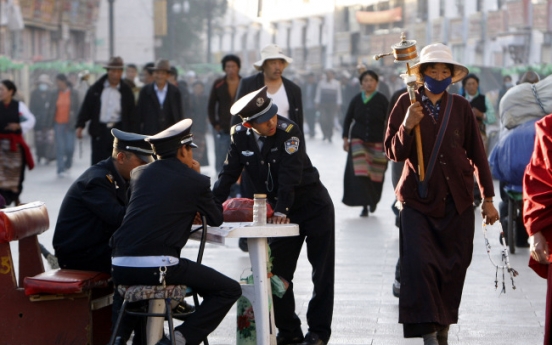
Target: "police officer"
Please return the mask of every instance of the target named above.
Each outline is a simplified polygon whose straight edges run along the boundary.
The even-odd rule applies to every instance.
[[[139,166],[153,161],[151,145],[144,141],[145,135],[124,132],[117,129],[110,129],[114,138],[112,156],[90,167],[71,185],[62,202],[55,229],[53,240],[53,246],[61,268],[68,269],[95,271],[111,274],[111,248],[108,243],[110,238],[123,221],[127,204],[127,188],[131,170]],[[123,322],[119,344],[125,343],[134,329],[140,329],[140,319],[130,317]],[[121,297],[117,292],[114,296],[113,310],[118,311],[123,302]],[[133,344],[139,344],[143,336],[142,332],[137,332],[133,340]]]
[[[278,108],[267,95],[267,88],[263,87],[242,97],[231,107],[231,114],[241,116],[242,123],[234,126],[231,131],[232,142],[225,163],[214,188],[214,195],[220,201],[224,201],[228,196],[232,185],[239,177],[243,169],[249,173],[255,193],[265,193],[274,210],[274,216],[268,221],[277,224],[293,222],[299,225],[300,235],[296,237],[274,238],[269,242],[273,259],[272,273],[285,279],[291,284],[282,298],[274,297],[275,323],[279,330],[277,341],[278,345],[290,344],[319,345],[327,344],[330,337],[334,295],[335,227],[334,206],[326,189],[320,181],[317,169],[313,167],[306,153],[303,134],[295,123],[278,115]],[[295,314],[295,304],[292,280],[302,246],[306,240],[308,257],[313,269],[312,279],[314,284],[314,291],[307,313],[309,332],[303,337],[300,318]]]
[[[90,167],[71,185],[62,202],[54,233],[53,246],[61,268],[94,271],[111,273],[111,249],[108,243],[111,236],[122,223],[128,201],[127,196],[127,188],[131,170],[139,166],[153,161],[151,145],[144,141],[146,136],[122,131],[117,129],[111,129],[114,138],[112,156]]]
[[[203,297],[203,301],[196,311],[187,318],[185,323],[175,328],[176,344],[198,344],[219,325],[228,311],[241,295],[241,288],[237,282],[208,267],[180,257],[180,253],[189,238],[191,226],[198,212],[205,216],[209,225],[218,226],[223,220],[221,204],[216,202],[211,191],[209,178],[199,173],[199,163],[193,159],[192,148],[196,147],[192,140],[191,126],[193,120],[185,119],[157,134],[147,138],[157,158],[155,162],[133,169],[130,189],[131,195],[126,215],[121,226],[112,237],[111,243],[113,248],[112,273],[114,285],[160,285],[160,270],[166,270],[164,278],[167,285],[187,285]]]

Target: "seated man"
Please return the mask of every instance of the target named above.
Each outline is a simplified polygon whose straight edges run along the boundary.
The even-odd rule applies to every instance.
[[[278,330],[277,345],[325,345],[330,340],[334,295],[335,226],[334,207],[328,192],[321,182],[318,171],[312,164],[306,152],[304,137],[297,124],[278,115],[278,108],[267,95],[267,88],[263,87],[240,98],[231,108],[232,115],[240,116],[243,123],[233,126],[231,132],[231,144],[227,157],[214,188],[214,196],[221,202],[227,199],[231,187],[237,180],[243,170],[247,171],[252,183],[253,193],[267,193],[267,199],[274,209],[274,215],[269,221],[273,223],[298,223],[300,231],[300,236],[274,238],[269,242],[273,260],[272,273],[287,280],[290,284],[282,298],[273,298],[275,323]],[[309,261],[313,269],[312,278],[314,289],[306,315],[309,328],[307,335],[303,336],[300,319],[295,312],[295,302],[292,282],[302,246],[306,242]]]
[[[117,129],[111,129],[114,140],[112,157],[106,159],[90,167],[71,185],[62,202],[55,229],[53,240],[53,246],[61,268],[94,271],[111,273],[111,248],[108,243],[111,236],[122,223],[128,201],[127,196],[127,188],[131,170],[139,166],[153,161],[151,146],[145,140],[145,136],[137,134],[124,132]]]
[[[160,285],[163,281],[168,285],[187,285],[203,297],[203,301],[196,311],[187,318],[185,323],[175,328],[176,344],[199,344],[217,327],[232,306],[241,295],[240,285],[235,281],[208,267],[179,256],[189,237],[192,224],[197,213],[204,215],[210,225],[219,226],[223,220],[221,204],[216,202],[210,189],[209,178],[199,173],[199,163],[193,159],[192,120],[185,119],[157,134],[146,139],[151,145],[158,160],[150,164],[136,168],[132,173],[130,189],[131,195],[126,215],[121,226],[112,237],[111,244],[113,250],[112,271],[114,285]],[[164,343],[168,340],[164,338],[160,343]]]
[[[111,132],[114,137],[112,157],[105,159],[90,167],[71,185],[62,202],[55,229],[53,240],[53,244],[60,268],[93,271],[111,273],[111,248],[108,243],[111,236],[122,223],[128,201],[127,196],[127,188],[131,170],[139,166],[153,161],[151,145],[144,141],[145,136],[137,134],[124,132],[113,128]],[[134,328],[139,327],[139,319],[129,318],[123,325],[123,337],[117,341],[121,344],[125,343]],[[118,311],[122,303],[121,295],[114,294],[113,310]],[[134,344],[140,344],[141,334],[132,339]]]

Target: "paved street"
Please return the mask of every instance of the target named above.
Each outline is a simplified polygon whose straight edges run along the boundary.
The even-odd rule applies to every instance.
[[[347,207],[341,203],[343,178],[346,155],[342,149],[340,136],[335,131],[333,144],[322,142],[320,135],[314,139],[307,140],[307,150],[314,164],[320,171],[322,181],[328,188],[335,204],[336,214],[336,277],[333,334],[329,344],[422,344],[422,339],[403,339],[401,326],[398,322],[398,299],[392,296],[391,290],[398,253],[398,230],[394,225],[394,216],[390,208],[394,197],[388,169],[382,200],[375,213],[366,218],[359,218],[360,208]],[[477,345],[504,344],[525,345],[542,344],[546,282],[527,268],[528,249],[519,249],[511,258],[511,264],[521,273],[516,280],[517,290],[511,290],[511,284],[507,281],[507,293],[502,295],[494,288],[495,271],[486,254],[480,223],[480,215],[477,211],[473,261],[468,271],[458,325],[451,326],[448,344]],[[89,141],[84,139],[82,159],[76,149],[75,162],[69,178],[57,178],[55,171],[55,161],[48,166],[38,166],[27,174],[21,201],[26,202],[38,200],[46,202],[50,216],[51,229],[40,236],[40,242],[53,251],[51,243],[55,223],[61,201],[72,180],[88,167],[90,160]],[[248,274],[248,256],[239,249],[236,240],[230,240],[223,246],[208,245],[203,262],[235,279]],[[297,310],[303,322],[303,331],[307,331],[305,314],[312,289],[310,281],[310,268],[304,250],[294,279],[297,302]],[[234,307],[220,326],[209,338],[210,344],[235,344],[236,311]],[[183,251],[184,256],[195,257],[198,243],[191,241]],[[213,167],[206,167],[203,172],[210,176],[214,175]],[[209,161],[214,162],[212,151]],[[213,146],[209,136],[210,151]]]

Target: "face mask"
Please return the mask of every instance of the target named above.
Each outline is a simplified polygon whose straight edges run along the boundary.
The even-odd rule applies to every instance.
[[[47,91],[48,89],[48,85],[44,84],[39,84],[38,88],[39,88],[40,91]]]
[[[507,89],[513,87],[513,83],[509,82],[508,82],[504,84]]]
[[[445,91],[447,87],[451,84],[452,78],[450,77],[447,78],[440,81],[439,81],[428,76],[424,76],[424,85],[427,90],[436,95],[440,94]]]

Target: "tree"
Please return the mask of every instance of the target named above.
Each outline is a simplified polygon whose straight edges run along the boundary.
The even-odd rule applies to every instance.
[[[224,16],[227,9],[227,0],[167,0],[168,31],[166,36],[162,38],[162,45],[157,51],[157,56],[168,58],[178,64],[183,66],[188,64],[206,62],[208,61],[207,55],[209,50],[208,45],[209,39],[205,40],[203,35],[207,36],[213,21]]]

